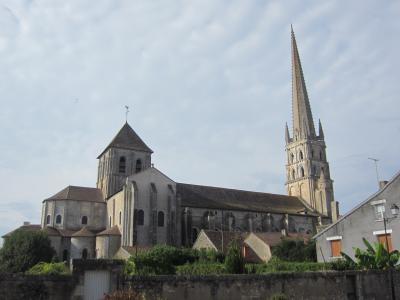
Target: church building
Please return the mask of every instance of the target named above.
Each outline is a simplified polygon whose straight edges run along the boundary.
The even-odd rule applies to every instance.
[[[294,34],[292,29],[291,38],[292,45],[293,127],[291,135],[286,124],[286,151],[287,155],[286,174],[287,195],[248,191],[176,182],[152,165],[153,150],[139,137],[131,126],[126,122],[110,143],[98,157],[98,171],[96,188],[88,187],[69,186],[43,201],[41,225],[23,225],[20,230],[41,230],[46,231],[60,259],[67,260],[75,258],[112,258],[122,253],[128,254],[135,250],[161,244],[191,247],[201,230],[213,230],[221,232],[279,232],[284,235],[291,233],[310,235],[316,233],[317,227],[337,220],[338,205],[334,198],[333,187],[326,155],[326,147],[321,122],[319,122],[319,132],[316,134],[298,51]]]

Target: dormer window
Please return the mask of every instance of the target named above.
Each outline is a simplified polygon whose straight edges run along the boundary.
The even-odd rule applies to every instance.
[[[119,173],[125,173],[126,171],[126,159],[123,155],[121,158],[120,156],[119,165]]]

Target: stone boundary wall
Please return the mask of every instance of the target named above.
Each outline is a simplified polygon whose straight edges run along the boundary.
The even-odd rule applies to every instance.
[[[372,299],[392,299],[391,278],[391,272],[385,271],[358,271],[336,272],[281,273],[260,275],[233,275],[211,276],[155,276],[141,277],[137,276],[126,279],[122,284],[126,288],[131,287],[137,291],[144,292],[146,300],[161,299],[170,300],[204,300],[208,299],[229,300],[260,299],[267,300],[278,294],[284,294],[290,299]],[[394,294],[400,299],[400,271],[393,271]]]
[[[111,282],[112,289],[119,289],[131,287],[137,291],[143,292],[146,300],[160,299],[167,300],[205,300],[209,299],[228,300],[260,299],[267,300],[278,294],[284,294],[290,299],[392,299],[391,282],[393,278],[394,293],[400,300],[400,271],[389,272],[385,271],[357,271],[337,272],[332,271],[328,272],[282,273],[260,275],[232,275],[210,276],[153,276],[141,277],[137,276],[125,278],[112,271]],[[27,300],[31,299],[74,300],[83,299],[83,264],[79,271],[72,276],[43,276],[16,274],[0,274],[0,299],[8,300],[21,299]],[[108,268],[113,269],[109,264]]]
[[[34,300],[48,299],[55,300],[70,300],[76,285],[76,278],[67,275],[63,276],[59,275],[47,276],[30,275],[16,274],[6,274],[0,274],[0,299],[5,300],[17,300],[15,299]]]

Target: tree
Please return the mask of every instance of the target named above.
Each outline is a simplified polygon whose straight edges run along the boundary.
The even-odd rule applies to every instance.
[[[227,272],[231,274],[240,274],[244,272],[244,261],[241,249],[237,241],[232,241],[229,245],[228,247],[227,254],[225,258],[225,267]]]
[[[10,272],[14,273],[19,272],[25,272],[33,266],[40,262],[50,262],[55,254],[54,250],[51,246],[50,240],[46,234],[42,232],[30,232],[18,230],[5,239],[3,247],[0,251],[0,270],[4,272]]]

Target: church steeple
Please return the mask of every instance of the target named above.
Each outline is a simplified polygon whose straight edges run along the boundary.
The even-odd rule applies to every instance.
[[[303,138],[316,136],[312,114],[305,82],[302,68],[297,45],[295,35],[292,27],[291,29],[292,71],[292,102],[293,124],[293,138],[296,140]]]
[[[292,27],[291,32],[292,83],[292,97],[293,131],[291,137],[286,123],[285,135],[287,158],[286,171],[287,177],[286,186],[289,195],[299,197],[322,215],[332,220],[336,219],[338,215],[338,208],[337,203],[334,199],[333,188],[333,182],[330,177],[329,164],[326,157],[326,147],[321,122],[318,123],[319,128],[318,137],[316,134],[309,100],[295,36]]]

